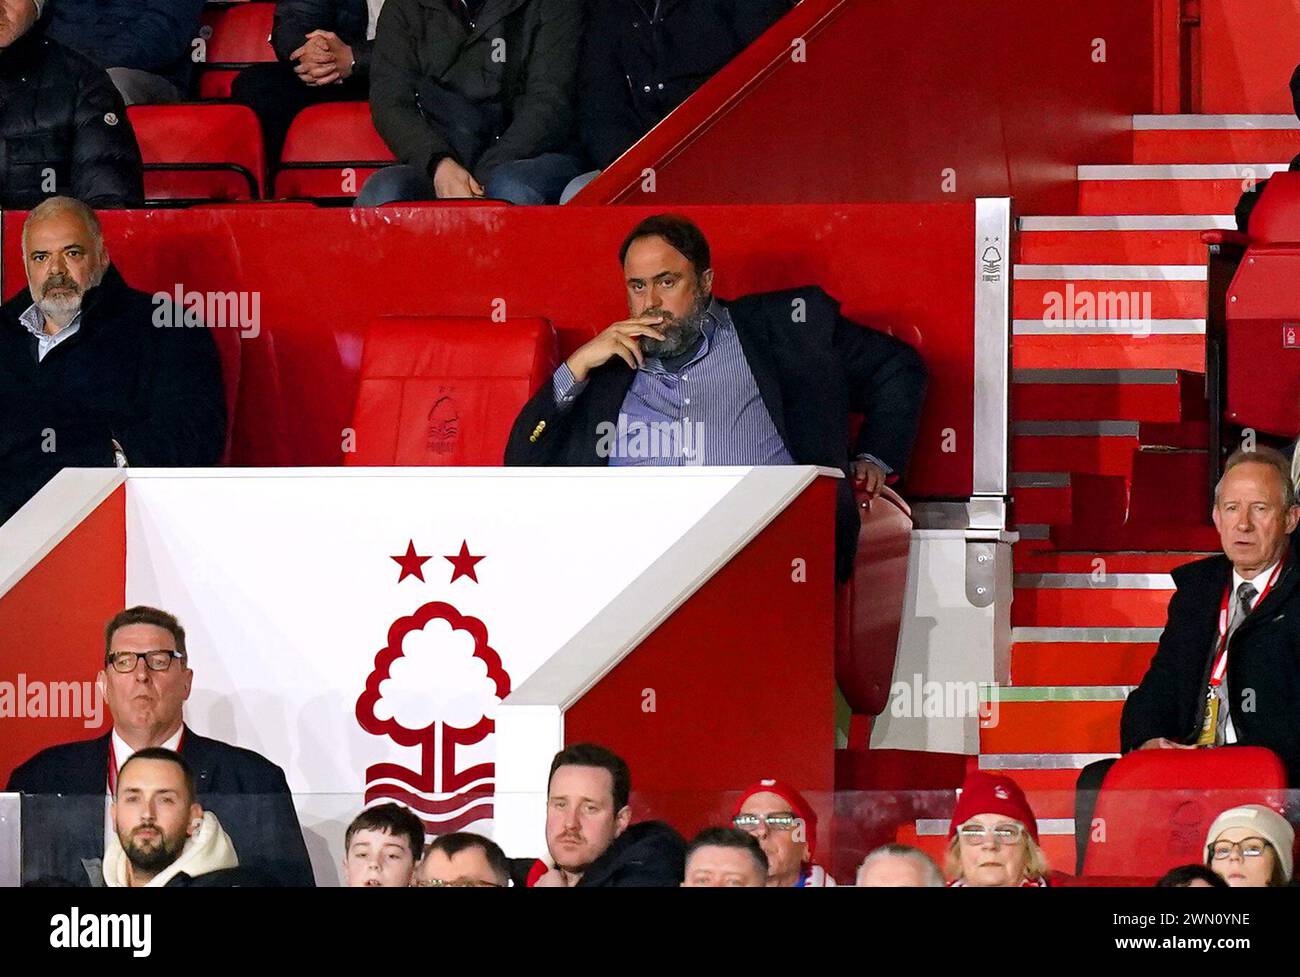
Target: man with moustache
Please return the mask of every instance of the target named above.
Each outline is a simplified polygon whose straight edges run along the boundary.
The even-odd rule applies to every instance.
[[[660,215],[643,220],[627,237],[620,252],[629,313],[573,353],[522,410],[513,427],[504,458],[508,466],[683,465],[820,465],[842,469],[872,493],[904,472],[916,437],[927,375],[920,355],[906,343],[842,317],[837,303],[816,286],[722,301],[713,296],[714,274],[708,242],[698,227],[680,216]],[[851,484],[846,478],[839,487],[836,518],[837,578],[851,577],[860,524]],[[849,413],[865,415],[860,434],[850,443]]]
[[[218,463],[225,445],[226,411],[219,356],[211,334],[204,328],[157,328],[154,298],[127,285],[110,261],[98,218],[90,206],[69,197],[51,197],[32,210],[23,226],[22,247],[28,287],[0,308],[0,520],[2,524],[63,467],[204,466]]]
[[[631,777],[625,760],[597,744],[581,743],[563,749],[553,758],[548,783],[546,835],[550,864],[539,859],[527,875],[526,884],[531,887],[677,887],[683,879],[686,842],[664,822],[651,821],[632,824],[630,807]]]

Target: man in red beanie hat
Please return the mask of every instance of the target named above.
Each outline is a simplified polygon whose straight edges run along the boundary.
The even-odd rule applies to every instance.
[[[835,882],[821,867],[814,864],[817,818],[815,811],[799,791],[777,780],[764,779],[751,786],[742,794],[733,812],[733,826],[754,836],[768,859],[768,887],[809,887],[834,886]]]
[[[1019,785],[1009,777],[974,771],[968,775],[960,791],[949,829],[949,846],[946,866],[954,887],[1046,887],[1047,866],[1039,845],[1037,821]]]

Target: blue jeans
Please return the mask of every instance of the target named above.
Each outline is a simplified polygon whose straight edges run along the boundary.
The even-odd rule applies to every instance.
[[[492,172],[484,188],[487,197],[521,205],[556,204],[569,181],[583,171],[579,161],[565,154],[549,153],[528,159],[503,164]],[[417,167],[403,164],[383,168],[367,179],[355,201],[356,207],[374,207],[389,203],[436,199],[431,179]]]

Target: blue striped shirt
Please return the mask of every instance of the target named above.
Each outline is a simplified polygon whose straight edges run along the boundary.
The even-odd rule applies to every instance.
[[[725,466],[788,465],[794,463],[761,397],[727,308],[714,298],[705,316],[703,341],[693,357],[676,372],[669,371],[657,357],[646,357],[623,401],[616,425],[599,432],[598,452],[609,459],[610,466],[655,465],[659,466],[714,465]],[[577,383],[567,365],[563,363],[552,378],[556,404],[563,408],[581,396],[587,382]]]

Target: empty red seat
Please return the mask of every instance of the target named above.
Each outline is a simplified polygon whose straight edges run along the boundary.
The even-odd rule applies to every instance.
[[[1207,336],[1208,370],[1216,403],[1221,399],[1224,420],[1230,426],[1247,427],[1293,440],[1300,432],[1300,172],[1284,172],[1274,175],[1263,188],[1249,221],[1249,236],[1221,230],[1203,232],[1203,240],[1236,255],[1246,248],[1222,299],[1213,288],[1216,276],[1211,273],[1212,301]],[[1222,337],[1215,326],[1218,320],[1224,320]],[[1222,440],[1225,449],[1233,439],[1225,434]]]
[[[1205,862],[1204,842],[1210,824],[1221,811],[1246,803],[1267,804],[1280,810],[1286,787],[1286,770],[1273,752],[1259,747],[1227,747],[1208,750],[1140,750],[1122,756],[1107,773],[1098,794],[1082,875],[1089,876],[1161,876],[1174,866]]]
[[[378,169],[395,162],[392,152],[374,128],[368,102],[340,102],[307,107],[295,118],[287,134],[275,180],[275,197],[328,199],[354,197],[367,178]]]
[[[260,124],[252,110],[236,104],[132,105],[127,111],[139,143],[145,166],[145,194],[147,203],[211,200],[218,201],[252,200],[260,197],[265,164]]]
[[[203,11],[200,38],[203,44],[201,60],[197,66],[199,73],[199,97],[206,99],[229,99],[231,85],[238,72],[253,64],[277,60],[269,40],[273,25],[275,3],[269,2],[245,2]]]
[[[403,317],[375,319],[367,333],[352,424],[356,449],[345,454],[346,465],[501,466],[509,431],[520,409],[541,385],[548,381],[556,365],[556,338],[550,323],[543,319],[513,319],[503,323],[474,318]]]

